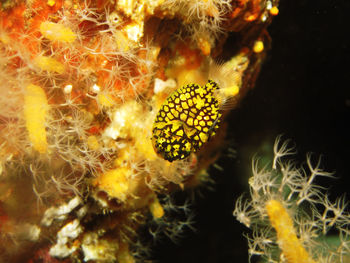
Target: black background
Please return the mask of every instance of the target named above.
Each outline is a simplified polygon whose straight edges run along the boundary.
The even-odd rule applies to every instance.
[[[211,168],[210,172],[216,181],[215,191],[203,190],[203,198],[197,198],[193,208],[195,215],[195,232],[187,231],[180,244],[175,244],[165,239],[158,243],[151,258],[159,262],[199,262],[203,263],[220,262],[248,262],[247,243],[242,234],[248,231],[244,226],[237,222],[232,215],[235,199],[242,193],[247,191],[247,181],[250,174],[246,172],[253,154],[263,151],[264,142],[272,142],[277,135],[284,134],[284,139],[291,139],[296,145],[298,153],[295,157],[302,162],[307,152],[312,152],[317,156],[322,155],[322,166],[328,171],[334,171],[339,179],[335,180],[328,179],[320,184],[330,187],[329,191],[332,198],[348,191],[350,184],[346,183],[350,173],[350,130],[349,126],[350,96],[350,50],[350,0],[280,0],[280,13],[273,21],[268,30],[272,38],[272,48],[269,52],[255,87],[229,117],[230,127],[228,138],[232,138],[237,155],[236,159],[222,158],[218,163],[225,168],[223,173]]]

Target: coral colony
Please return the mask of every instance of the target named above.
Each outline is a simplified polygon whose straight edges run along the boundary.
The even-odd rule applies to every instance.
[[[149,229],[150,236],[156,238],[161,232],[175,240],[183,229],[191,226],[192,218],[187,205],[175,205],[170,197],[171,193],[193,188],[209,180],[205,171],[219,156],[225,134],[224,115],[254,83],[265,54],[264,46],[270,45],[266,28],[278,10],[277,1],[177,0],[142,1],[138,0],[111,1],[107,0],[25,0],[0,2],[0,71],[1,85],[0,112],[0,231],[0,262],[69,262],[82,261],[130,263],[147,258],[147,244],[141,241],[140,228]],[[238,40],[228,49],[233,51],[225,58],[221,54],[229,32],[234,32]],[[184,213],[184,220],[176,220],[173,210]]]
[[[346,208],[347,204],[344,195],[332,202],[324,192],[324,188],[316,184],[315,179],[319,177],[334,177],[332,173],[327,172],[322,169],[320,159],[312,161],[314,157],[310,154],[306,155],[306,165],[300,165],[288,157],[296,153],[293,147],[288,146],[289,141],[282,142],[280,136],[275,140],[274,151],[274,157],[271,168],[267,166],[259,167],[259,159],[254,159],[252,163],[252,176],[249,180],[250,192],[250,200],[242,196],[238,198],[233,214],[237,220],[254,231],[248,238],[248,252],[250,257],[260,256],[267,262],[311,263],[322,262],[350,262],[350,215]],[[326,242],[328,236],[330,241],[332,234],[336,242]]]
[[[0,252],[0,262],[111,262],[130,263],[147,259],[147,246],[141,238],[140,229],[147,229],[151,237],[157,237],[161,232],[175,240],[184,228],[191,227],[192,218],[187,204],[175,205],[170,195],[175,192],[193,188],[209,181],[206,169],[219,157],[225,137],[225,117],[253,86],[270,43],[267,27],[278,12],[278,0],[13,0],[1,0],[0,5]],[[278,188],[290,187],[289,198],[282,199],[272,179],[271,185],[259,190],[252,189],[251,217],[236,211],[236,217],[248,226],[259,216],[268,217],[277,233],[278,244],[287,260],[293,261],[288,250],[298,250],[306,258],[310,258],[299,237],[286,210],[298,194],[297,203],[309,201],[314,190],[319,198],[319,189],[313,189],[311,183],[304,182],[293,169]],[[326,233],[330,227],[345,224],[339,206],[327,202],[325,215],[316,216]],[[264,244],[252,240],[250,253],[254,254]],[[288,225],[291,239],[281,232],[281,225]],[[170,215],[181,211],[186,219],[178,220]],[[336,212],[334,220],[328,217],[328,211]],[[312,228],[309,222],[302,224],[300,219],[299,226]],[[265,189],[270,195],[258,200]],[[284,215],[281,219],[276,214]]]

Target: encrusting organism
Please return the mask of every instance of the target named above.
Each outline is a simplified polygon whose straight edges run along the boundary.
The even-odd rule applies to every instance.
[[[76,40],[76,35],[74,34],[70,28],[68,28],[61,24],[50,22],[45,21],[40,24],[40,31],[43,36],[52,41],[71,43]]]
[[[283,257],[289,262],[314,263],[315,262],[310,256],[298,238],[296,232],[294,228],[292,219],[289,215],[287,210],[283,206],[280,201],[272,199],[266,202],[265,208],[272,226],[276,230],[277,236],[278,244],[283,254]]]
[[[26,90],[24,104],[24,114],[26,122],[26,127],[29,134],[29,138],[32,144],[34,149],[41,153],[45,153],[48,147],[47,142],[45,126],[46,118],[47,117],[48,105],[46,95],[43,89],[36,85],[31,84],[26,87]]]
[[[323,193],[324,188],[315,182],[315,177],[333,177],[332,173],[326,172],[320,168],[320,160],[313,164],[311,155],[307,154],[307,167],[299,166],[293,161],[286,157],[296,152],[294,149],[288,146],[288,141],[282,143],[279,135],[274,146],[274,156],[271,169],[259,167],[255,158],[252,169],[253,175],[249,180],[251,198],[247,199],[242,196],[238,198],[233,214],[237,220],[252,230],[252,234],[248,236],[249,257],[258,256],[270,262],[304,263],[327,262],[349,262],[350,248],[350,215],[347,211],[344,197],[339,198],[333,202],[329,200],[327,194]],[[335,238],[339,240],[333,244],[326,242],[328,237],[333,240]]]
[[[219,157],[224,147],[226,132],[225,117],[253,86],[271,42],[266,30],[274,15],[269,11],[278,6],[278,0],[223,0],[195,1],[173,0],[160,1],[141,0],[127,1],[105,0],[24,0],[12,1],[0,1],[0,126],[0,262],[80,262],[85,261],[131,263],[146,260],[142,251],[149,249],[142,241],[141,228],[148,229],[151,236],[157,238],[161,232],[175,240],[184,229],[191,226],[193,218],[186,205],[176,209],[170,197],[174,192],[190,190],[210,180],[207,170]],[[227,52],[222,52],[229,33],[237,40]],[[176,215],[181,209],[185,212],[181,220]],[[260,44],[258,50],[254,45],[258,40]]]

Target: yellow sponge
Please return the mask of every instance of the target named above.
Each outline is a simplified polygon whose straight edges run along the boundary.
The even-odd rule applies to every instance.
[[[40,24],[40,31],[43,36],[52,41],[57,41],[62,42],[71,43],[75,41],[76,37],[75,33],[69,28],[61,24],[45,21]]]
[[[34,149],[41,153],[45,153],[47,150],[47,143],[45,125],[45,120],[47,115],[48,104],[45,92],[41,87],[31,84],[26,87],[25,99],[24,104],[24,115],[26,123],[26,127],[29,134],[29,138],[32,144]]]
[[[310,257],[308,253],[302,245],[300,241],[297,236],[293,226],[293,222],[287,211],[279,201],[275,200],[269,200],[266,204],[266,208],[269,219],[272,225],[275,229],[277,233],[277,237],[279,246],[282,250],[283,254],[289,263],[315,263],[315,261]]]

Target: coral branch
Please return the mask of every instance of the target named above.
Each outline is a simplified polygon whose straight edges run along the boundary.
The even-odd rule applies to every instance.
[[[297,237],[296,233],[293,226],[293,222],[287,211],[279,201],[275,200],[269,200],[266,204],[266,208],[271,224],[275,229],[277,233],[277,241],[282,251],[283,255],[289,263],[315,263],[315,261],[310,257],[308,253],[302,245],[300,241]]]

